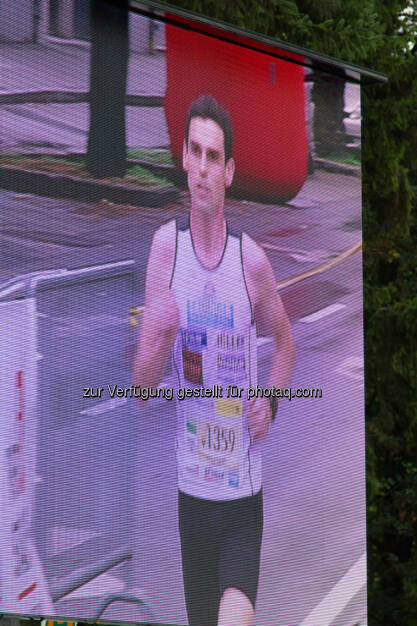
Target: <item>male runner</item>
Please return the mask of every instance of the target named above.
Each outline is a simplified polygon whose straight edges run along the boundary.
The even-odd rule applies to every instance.
[[[187,173],[191,202],[189,223],[182,225],[173,220],[160,227],[154,235],[147,270],[145,293],[145,309],[135,366],[135,384],[145,387],[159,385],[170,351],[179,388],[195,389],[196,394],[177,403],[178,421],[177,448],[180,529],[185,597],[190,626],[248,626],[252,625],[257,590],[263,521],[262,504],[260,441],[267,433],[277,406],[267,398],[246,399],[246,389],[257,385],[257,334],[273,335],[274,347],[268,386],[282,388],[288,384],[294,357],[294,344],[288,318],[278,295],[272,269],[263,250],[246,234],[237,235],[229,232],[224,213],[225,191],[232,183],[235,165],[232,155],[232,129],[229,115],[213,97],[202,96],[192,104],[188,112],[183,150],[183,167]],[[198,389],[217,389],[222,388],[222,397],[198,397]]]

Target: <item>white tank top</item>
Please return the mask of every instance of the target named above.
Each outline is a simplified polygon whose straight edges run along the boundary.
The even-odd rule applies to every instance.
[[[257,385],[257,352],[256,329],[242,264],[242,237],[227,231],[225,247],[219,265],[213,270],[205,269],[196,257],[189,225],[182,228],[177,224],[177,235],[175,261],[170,285],[175,294],[179,311],[180,325],[173,351],[173,370],[176,375],[180,394],[192,394],[177,402],[178,425],[177,436],[178,485],[180,490],[192,496],[210,500],[232,500],[256,494],[261,487],[261,463],[260,444],[253,444],[247,428],[247,389]]]

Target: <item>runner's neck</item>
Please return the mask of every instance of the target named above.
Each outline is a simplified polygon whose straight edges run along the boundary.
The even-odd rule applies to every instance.
[[[216,269],[220,262],[223,256],[226,244],[227,234],[227,227],[225,218],[223,212],[219,215],[196,215],[191,212],[190,221],[190,228],[194,251],[197,259],[204,268],[208,270]]]

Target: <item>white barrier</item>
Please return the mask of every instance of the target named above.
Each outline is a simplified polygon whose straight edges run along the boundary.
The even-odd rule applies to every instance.
[[[0,303],[0,338],[1,342],[0,363],[0,404],[1,408],[0,423],[0,611],[24,614],[39,614],[50,613],[54,608],[31,532],[36,476],[36,434],[37,430],[36,405],[36,381],[37,361],[36,328],[37,324],[35,298],[29,297],[13,299]],[[19,294],[22,284],[17,281],[0,290],[0,299],[12,297]]]

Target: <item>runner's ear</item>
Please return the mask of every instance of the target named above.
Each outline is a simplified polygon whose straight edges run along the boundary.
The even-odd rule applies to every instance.
[[[232,185],[234,175],[235,171],[235,162],[233,158],[234,157],[230,157],[226,163],[225,172],[225,187],[228,188]]]

